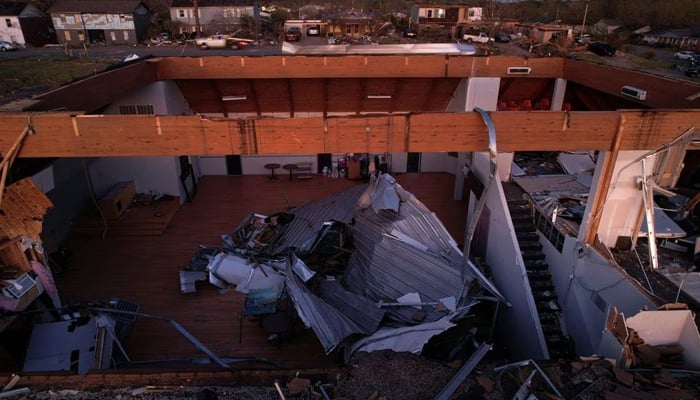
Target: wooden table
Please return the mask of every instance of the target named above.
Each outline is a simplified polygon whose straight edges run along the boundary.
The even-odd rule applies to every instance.
[[[269,177],[270,180],[277,180],[278,178],[275,174],[275,169],[276,169],[280,168],[280,164],[276,163],[269,163],[264,165],[264,168],[271,170],[271,173]]]
[[[298,167],[297,164],[293,163],[289,163],[284,165],[283,164],[282,168],[289,171],[289,180],[292,181],[293,171],[297,170]]]

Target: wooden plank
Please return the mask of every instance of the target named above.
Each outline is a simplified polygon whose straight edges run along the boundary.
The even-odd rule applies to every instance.
[[[597,236],[599,226],[605,203],[607,199],[613,174],[623,139],[625,134],[627,123],[626,115],[620,115],[618,125],[615,136],[608,151],[605,155],[604,163],[597,183],[598,187],[594,190],[595,196],[587,224],[584,242],[594,247]]]
[[[562,77],[564,68],[564,59],[555,57],[543,58],[530,58],[507,56],[473,57],[455,56],[449,56],[446,61],[447,65],[446,76],[453,77],[514,77],[526,79],[537,78],[555,78]],[[528,67],[532,69],[529,75],[509,75],[507,72],[508,67]]]
[[[488,149],[487,135],[482,119],[474,112],[457,113],[431,113],[333,117],[333,123],[324,123],[322,117],[284,119],[259,117],[241,120],[208,119],[197,116],[75,116],[67,114],[44,114],[31,116],[35,134],[26,138],[19,157],[127,156],[259,154],[309,154],[318,152],[399,151],[441,152],[448,151],[484,151]],[[670,142],[692,126],[700,126],[700,110],[656,111],[561,112],[543,111],[521,112],[490,112],[497,134],[499,151],[541,151],[608,150],[615,134],[620,114],[626,117],[626,132],[619,150],[652,150]],[[0,152],[8,148],[27,124],[27,116],[22,114],[5,114],[0,125]],[[395,123],[405,127],[403,131],[391,128]],[[403,146],[396,140],[395,135],[403,137]],[[240,130],[241,123],[247,127],[245,131]]]
[[[54,206],[51,202],[29,177],[6,187],[5,201],[2,205],[2,213],[0,213],[0,230],[6,236],[11,239],[21,236],[27,236],[37,240],[41,240],[39,236],[42,230],[42,224],[43,218],[47,210]]]

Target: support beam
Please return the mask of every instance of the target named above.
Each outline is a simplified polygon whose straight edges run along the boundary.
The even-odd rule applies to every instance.
[[[483,123],[477,113],[470,112],[331,117],[324,126],[324,117],[296,118],[292,119],[274,118],[247,119],[256,137],[243,137],[236,119],[205,119],[199,116],[179,116],[35,114],[31,116],[36,134],[26,138],[18,157],[143,156],[163,155],[296,154],[361,152],[467,152],[488,150],[488,140],[483,134]],[[672,141],[691,126],[700,126],[700,110],[675,111],[549,112],[545,111],[490,113],[499,136],[499,150],[507,152],[518,151],[631,150],[652,150]],[[3,114],[0,126],[0,150],[9,149],[17,136],[26,126],[28,114]],[[622,116],[626,124],[624,137],[618,134]],[[367,137],[365,128],[369,126],[372,133]]]
[[[619,120],[616,132],[609,149],[606,153],[604,162],[600,175],[600,179],[597,180],[598,186],[595,191],[595,197],[591,211],[586,215],[589,215],[589,220],[585,228],[585,237],[584,242],[592,247],[595,243],[604,205],[608,195],[613,174],[621,146],[626,124],[626,116],[623,114],[619,116]]]

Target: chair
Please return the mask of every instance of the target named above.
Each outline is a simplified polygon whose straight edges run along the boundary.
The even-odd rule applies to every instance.
[[[298,162],[297,164],[296,175],[297,180],[308,179],[312,178],[312,163],[310,162]]]

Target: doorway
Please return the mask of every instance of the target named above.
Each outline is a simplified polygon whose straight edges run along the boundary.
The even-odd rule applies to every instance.
[[[421,153],[408,152],[407,157],[406,172],[408,173],[413,173],[420,172],[421,166]]]
[[[228,175],[242,175],[242,164],[240,155],[226,155],[226,167]]]

